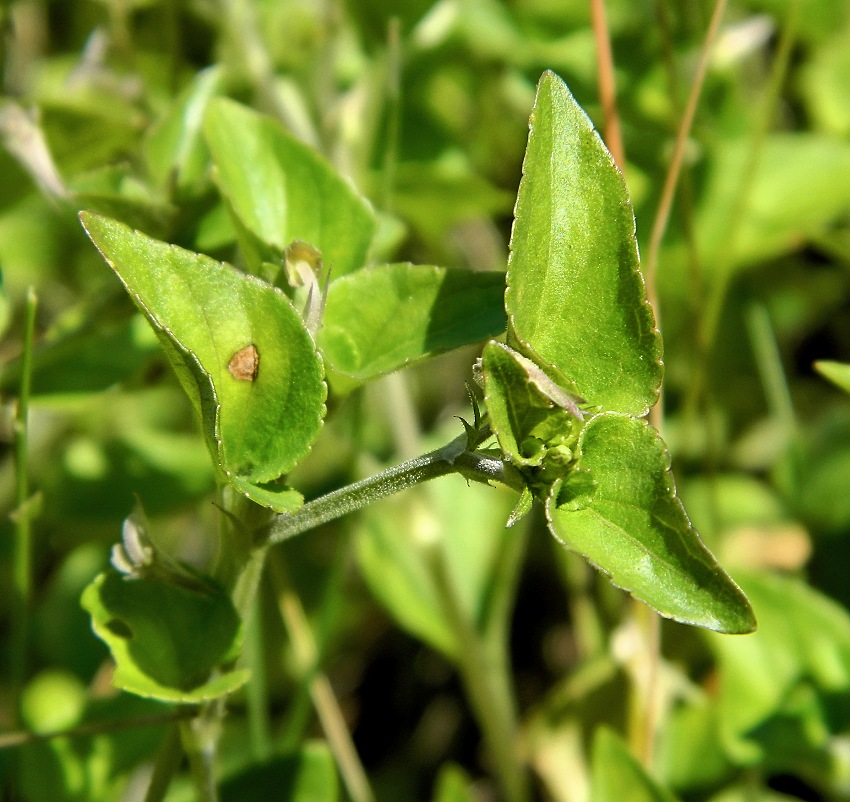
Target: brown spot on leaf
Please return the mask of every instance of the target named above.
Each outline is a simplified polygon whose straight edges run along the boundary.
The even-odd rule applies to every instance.
[[[228,366],[228,370],[233,377],[238,380],[252,382],[256,379],[259,367],[259,352],[254,344],[249,344],[236,352],[229,361]]]

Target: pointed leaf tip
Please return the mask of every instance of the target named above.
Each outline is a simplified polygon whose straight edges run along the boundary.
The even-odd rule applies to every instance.
[[[530,121],[530,131],[516,207],[511,242],[505,301],[511,331],[522,349],[550,370],[563,386],[598,407],[643,416],[656,401],[662,377],[661,342],[639,268],[634,217],[624,179],[589,120],[561,79],[549,71],[541,77]]]
[[[610,577],[615,584],[650,606],[664,617],[730,634],[744,634],[756,629],[755,618],[746,596],[715,560],[690,523],[676,493],[666,448],[658,433],[644,421],[616,413],[604,413],[589,421],[579,440],[577,470],[553,487],[546,505],[551,534],[569,548],[581,554]]]

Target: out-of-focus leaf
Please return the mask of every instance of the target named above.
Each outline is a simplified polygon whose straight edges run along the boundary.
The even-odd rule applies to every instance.
[[[157,580],[144,578],[126,579],[112,570],[97,577],[83,592],[82,605],[92,617],[92,625],[96,633],[109,647],[116,664],[113,681],[116,687],[141,696],[176,702],[198,702],[230,693],[246,682],[250,672],[244,669],[217,674],[210,679],[212,669],[236,654],[241,636],[240,620],[227,594],[211,582],[202,590],[183,587]]]
[[[592,756],[592,784],[590,798],[591,802],[676,802],[676,797],[668,790],[657,783],[633,756],[619,737],[606,727],[600,727],[596,732],[593,743]]]
[[[433,800],[435,802],[474,802],[471,778],[458,766],[451,764],[442,768],[436,784]]]
[[[0,269],[0,339],[5,335],[11,322],[12,313],[10,300],[7,292],[5,286],[2,269]]]
[[[831,38],[823,42],[813,52],[810,60],[799,73],[804,91],[800,93],[817,126],[822,132],[838,136],[847,136],[850,132],[850,100],[846,91],[847,86],[850,81],[850,52],[846,46],[847,38],[850,33],[850,25],[846,24],[843,28],[836,29]]]
[[[523,544],[522,532],[504,529],[512,500],[510,493],[479,485],[468,485],[453,478],[432,483],[423,489],[427,494],[383,502],[365,513],[358,541],[358,558],[367,583],[374,594],[404,628],[453,659],[462,647],[447,619],[438,582],[450,582],[465,617],[486,638],[498,642],[506,624],[507,604],[513,592],[518,558]]]
[[[43,734],[62,731],[78,724],[86,703],[86,688],[80,679],[73,674],[63,669],[45,669],[35,676],[23,690],[20,701],[22,716],[30,731]]]
[[[89,325],[67,335],[41,344],[33,354],[32,396],[75,395],[100,392],[133,375],[159,352],[159,344],[142,317],[138,315],[113,324],[97,327]],[[14,391],[20,380],[20,362],[16,361],[0,369],[0,388],[7,392]]]
[[[683,793],[692,789],[716,786],[730,773],[731,765],[723,749],[719,736],[719,718],[717,707],[709,697],[695,695],[676,706],[665,718],[665,726],[660,730],[656,764],[664,781],[672,790]]]
[[[823,360],[815,363],[815,368],[824,376],[837,386],[846,392],[850,394],[850,364]]]
[[[745,208],[735,209],[735,200],[749,155],[750,142],[733,141],[724,143],[712,159],[708,181],[697,218],[697,232],[703,264],[709,274],[713,266],[731,261],[738,266],[748,265],[798,249],[811,237],[821,233],[850,207],[850,142],[813,133],[771,134],[763,144]],[[736,232],[731,244],[729,237],[732,226]]]
[[[505,300],[510,330],[525,351],[550,372],[565,389],[604,409],[643,416],[656,400],[662,374],[660,341],[639,269],[634,219],[624,180],[591,123],[560,79],[548,72],[542,76],[530,122],[530,131],[515,214]]]
[[[241,224],[263,243],[280,253],[295,240],[301,240],[317,248],[334,276],[342,276],[363,265],[375,228],[374,215],[366,201],[314,151],[286,133],[278,123],[228,99],[217,98],[209,103],[204,125],[204,132],[217,172],[218,183]]]
[[[247,799],[284,799],[290,802],[335,802],[339,797],[339,791],[336,766],[332,755],[325,743],[308,743],[298,752],[274,757],[265,762],[253,765],[226,779],[219,788],[221,802],[240,802]]]
[[[207,165],[209,157],[202,135],[202,128],[205,111],[210,99],[218,93],[221,87],[223,74],[219,67],[211,67],[199,72],[188,86],[178,95],[169,111],[148,133],[144,146],[148,168],[155,182],[161,186],[170,181],[181,187],[191,183],[201,176]]]
[[[393,209],[425,241],[437,248],[451,227],[468,220],[505,213],[510,210],[513,198],[510,194],[495,187],[481,176],[476,174],[466,162],[451,155],[435,162],[403,163],[396,168],[393,187]]]
[[[546,508],[551,532],[562,542],[611,576],[612,581],[668,618],[728,633],[745,633],[755,630],[756,620],[744,594],[722,569],[694,531],[676,494],[668,452],[656,431],[642,420],[614,413],[602,413],[588,422],[578,440],[576,469],[553,486]]]
[[[501,273],[481,273],[407,264],[392,264],[372,267],[357,272],[332,283],[328,294],[323,326],[318,335],[318,341],[329,368],[359,382],[366,381],[425,357],[498,335],[506,327],[503,307],[504,277]]]
[[[737,762],[753,764],[765,759],[769,750],[761,739],[771,718],[789,713],[784,708],[793,689],[802,682],[811,682],[820,695],[822,704],[833,695],[850,692],[850,616],[837,604],[799,580],[774,575],[753,573],[741,576],[741,583],[759,614],[759,632],[747,638],[723,638],[710,636],[710,643],[718,655],[722,678],[719,701],[721,728],[724,744]]]
[[[309,333],[288,299],[274,287],[216,261],[149,238],[114,221],[84,212],[81,217],[88,233],[154,327],[184,387],[201,416],[204,431],[214,457],[228,476],[236,476],[241,491],[251,494],[250,485],[263,485],[290,471],[308,451],[321,426],[326,392],[321,362]],[[287,499],[279,494],[278,510],[300,505],[300,495],[291,490]],[[265,492],[259,492],[256,501],[265,503]]]

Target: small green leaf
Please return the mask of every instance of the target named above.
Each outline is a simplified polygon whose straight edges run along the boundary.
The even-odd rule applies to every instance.
[[[482,359],[482,368],[485,384],[485,401],[493,430],[496,434],[505,458],[520,467],[536,467],[554,458],[565,466],[573,459],[569,449],[574,424],[581,413],[573,400],[547,377],[534,363],[504,344],[492,340],[485,347]]]
[[[274,287],[209,258],[151,239],[117,222],[85,212],[80,215],[87,232],[153,326],[182,383],[200,413],[205,434],[217,464],[250,495],[250,486],[272,482],[291,470],[307,453],[321,426],[326,392],[320,358],[303,322],[286,297]],[[297,506],[301,498],[295,493],[283,508]]]
[[[721,568],[692,527],[676,494],[666,449],[656,431],[643,421],[616,413],[603,413],[588,421],[579,439],[576,470],[553,486],[546,507],[551,531],[564,545],[586,557],[591,563],[610,575],[612,581],[668,618],[728,633],[745,633],[755,630],[755,618],[744,594]]]
[[[844,391],[850,394],[850,364],[823,360],[815,362],[814,366],[818,372]]]
[[[389,264],[358,271],[331,284],[325,309],[324,324],[317,337],[328,367],[360,383],[392,371],[431,354],[449,350],[497,335],[506,329],[503,309],[504,275],[496,272],[474,272],[408,264]]]
[[[621,739],[612,731],[605,727],[599,727],[594,737],[592,753],[592,785],[590,798],[591,802],[676,802],[676,797],[652,778],[630,752]]]
[[[293,240],[302,240],[316,247],[335,277],[344,275],[363,265],[375,228],[374,216],[367,202],[313,150],[289,135],[278,123],[226,98],[215,98],[209,103],[204,124],[204,132],[217,172],[217,181],[240,223],[258,239],[281,254]]]
[[[656,400],[662,376],[661,345],[639,268],[634,219],[624,180],[590,122],[562,81],[549,71],[541,78],[532,115],[512,235],[505,302],[511,331],[523,348],[568,390],[586,399],[590,405],[643,416]]]
[[[233,657],[239,645],[241,628],[238,615],[226,593],[211,582],[202,592],[147,578],[127,580],[117,573],[110,571],[99,575],[82,594],[82,606],[91,615],[93,630],[109,647],[116,664],[113,682],[117,688],[142,696],[177,702],[196,702],[227,694],[244,684],[250,673],[246,670],[231,671],[211,677],[214,668]]]

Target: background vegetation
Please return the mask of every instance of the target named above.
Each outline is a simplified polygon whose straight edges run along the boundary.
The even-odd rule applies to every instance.
[[[611,0],[606,5],[625,163],[646,271],[656,288],[665,348],[663,427],[684,503],[703,538],[748,593],[761,627],[756,635],[729,638],[664,622],[659,655],[627,598],[553,541],[536,510],[519,528],[503,530],[514,496],[449,477],[277,546],[246,645],[256,680],[230,700],[221,760],[222,798],[322,799],[523,799],[504,768],[513,759],[528,765],[532,797],[569,802],[616,799],[847,799],[850,787],[850,399],[813,369],[814,360],[850,361],[850,7],[845,0],[737,0],[727,3]],[[155,236],[230,261],[238,233],[210,176],[207,148],[191,126],[212,96],[228,95],[278,119],[289,131],[321,152],[370,199],[378,215],[376,258],[485,270],[503,270],[534,87],[543,69],[556,70],[601,129],[613,119],[603,111],[597,66],[600,38],[585,0],[413,0],[393,4],[376,0],[20,0],[3,3],[0,214],[2,408],[0,630],[3,643],[0,774],[3,798],[33,800],[142,799],[157,755],[175,753],[170,721],[182,708],[113,691],[107,652],[78,603],[82,590],[108,563],[110,549],[138,500],[161,547],[195,566],[209,559],[217,526],[212,467],[190,407],[150,330],[80,228],[76,211],[96,208]],[[338,400],[313,452],[289,479],[309,499],[446,441],[460,432],[456,415],[471,417],[465,387],[479,349],[470,347],[393,374]],[[707,52],[707,68],[668,228],[660,238],[665,182],[692,83]],[[28,427],[20,437],[21,354],[31,310],[36,310]],[[494,708],[520,736],[499,756]],[[341,750],[329,733],[346,721],[359,757]],[[22,566],[13,544],[30,529],[33,563]],[[168,800],[192,798],[182,773],[169,789]],[[704,49],[716,5],[724,14],[712,48]],[[76,735],[39,740],[16,734],[75,731]],[[653,782],[626,752],[625,740],[649,768]]]

